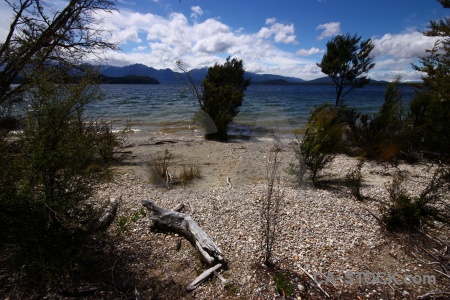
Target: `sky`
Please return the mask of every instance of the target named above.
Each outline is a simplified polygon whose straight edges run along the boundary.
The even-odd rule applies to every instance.
[[[181,60],[187,69],[207,67],[223,62],[230,56],[243,60],[246,71],[262,74],[275,74],[309,80],[325,76],[317,65],[326,50],[326,43],[339,34],[359,35],[365,40],[371,38],[374,45],[375,67],[368,75],[374,80],[392,80],[399,74],[404,81],[419,80],[421,74],[412,69],[411,64],[419,62],[417,58],[426,55],[425,50],[432,48],[436,39],[424,36],[420,31],[425,30],[430,20],[437,20],[450,15],[450,10],[444,9],[437,0],[379,0],[375,1],[359,0],[263,0],[256,1],[242,0],[118,0],[117,11],[110,13],[100,13],[95,16],[102,20],[101,26],[110,32],[105,37],[108,41],[118,43],[121,50],[104,52],[104,58],[108,65],[121,66],[139,63],[158,69],[168,68],[177,71],[176,61]],[[1,0],[0,9],[0,40],[4,40],[12,16]],[[54,0],[56,6],[68,1]]]

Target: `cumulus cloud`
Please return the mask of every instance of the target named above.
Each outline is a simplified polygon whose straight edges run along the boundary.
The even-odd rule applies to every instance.
[[[340,34],[340,22],[332,22],[323,24],[317,26],[316,30],[323,30],[321,34],[319,35],[317,39],[320,40],[321,40],[327,37],[335,36],[339,34]]]
[[[395,59],[408,59],[420,57],[426,55],[426,49],[431,49],[438,38],[434,37],[428,37],[419,32],[409,32],[411,33],[393,34],[384,34],[381,38],[377,39],[373,39],[374,47],[373,54],[378,57],[387,56],[387,55],[391,56]]]
[[[268,39],[273,37],[275,42],[278,43],[293,44],[297,44],[294,25],[292,24],[284,24],[280,23],[274,18],[270,18],[266,20],[266,25],[270,25],[267,27],[262,27],[257,34],[258,38]]]
[[[199,16],[203,15],[203,11],[200,6],[192,6],[191,9],[192,13],[191,11],[191,18],[196,20],[197,18],[198,20]]]
[[[181,13],[172,13],[167,17],[163,17],[149,13],[145,14],[127,10],[122,10],[108,14],[101,15],[103,28],[109,30],[112,35],[107,38],[111,41],[117,41],[121,43],[124,52],[107,51],[104,55],[110,64],[119,66],[136,63],[142,63],[158,69],[170,68],[176,70],[175,60],[182,60],[188,68],[198,68],[210,66],[216,63],[222,63],[224,55],[236,56],[244,61],[244,65],[247,70],[253,72],[271,73],[289,76],[302,77],[308,77],[308,74],[300,74],[302,65],[309,64],[315,64],[315,62],[300,58],[293,53],[281,50],[276,45],[277,43],[288,44],[297,44],[294,24],[284,24],[279,22],[274,18],[268,18],[259,31],[246,34],[244,30],[236,30],[216,19],[209,18],[200,22],[195,19],[189,19]],[[199,7],[192,7],[190,11],[199,16],[203,10]]]
[[[297,55],[302,56],[308,56],[316,54],[324,53],[325,51],[315,47],[313,47],[309,49],[301,49],[297,51],[296,52]]]

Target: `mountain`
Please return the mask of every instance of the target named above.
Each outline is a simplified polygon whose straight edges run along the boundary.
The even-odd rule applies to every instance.
[[[142,64],[133,64],[135,65],[130,65],[122,67],[108,66],[101,67],[99,71],[103,75],[110,77],[122,77],[134,75],[137,76],[147,76],[156,79],[160,83],[164,84],[169,83],[176,83],[178,82],[175,77],[173,71],[169,69],[159,70],[146,66]]]
[[[323,77],[308,81],[305,83],[312,84],[327,84],[334,85],[334,83],[331,77],[327,76],[325,77]],[[388,84],[388,81],[382,81],[371,79],[369,85],[384,85]]]
[[[148,76],[155,79],[162,84],[178,84],[186,80],[186,74],[175,72],[169,69],[159,70],[140,64],[135,64],[122,67],[104,66],[100,68],[100,74],[110,77],[121,77],[133,75],[140,76]],[[271,80],[283,80],[296,83],[304,82],[304,80],[298,78],[267,74],[259,74],[248,72],[244,72],[244,78],[251,78],[252,83],[256,83]],[[193,69],[189,73],[192,79],[196,83],[200,83],[206,76],[208,69],[209,68]]]
[[[129,75],[121,77],[113,77],[102,75],[101,75],[100,79],[102,84],[159,84],[159,82],[155,79],[148,76],[143,76]]]

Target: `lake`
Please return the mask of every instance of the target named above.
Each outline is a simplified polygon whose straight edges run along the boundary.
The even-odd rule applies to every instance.
[[[199,108],[197,99],[182,85],[101,85],[102,90],[105,94],[105,100],[88,105],[86,112],[91,116],[97,117],[111,122],[114,129],[120,129],[128,123],[132,129],[142,133],[153,135],[173,135],[184,136],[201,135],[201,131],[194,123],[193,119]],[[250,85],[246,92],[240,112],[230,127],[230,135],[249,135],[256,138],[270,135],[274,130],[283,138],[293,138],[295,129],[304,128],[311,108],[324,102],[334,103],[335,95],[335,87],[331,85]],[[355,90],[346,96],[345,103],[363,113],[375,113],[383,103],[385,86],[374,85]],[[401,86],[402,96],[406,107],[414,95],[414,89],[409,86]]]

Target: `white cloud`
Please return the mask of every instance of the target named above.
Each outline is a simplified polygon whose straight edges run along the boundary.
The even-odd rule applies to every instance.
[[[196,20],[200,17],[199,16],[203,15],[203,11],[200,6],[192,6],[191,9],[192,13],[191,11],[191,18]]]
[[[294,44],[298,43],[296,39],[295,33],[295,29],[293,24],[284,24],[280,23],[274,18],[270,18],[266,20],[266,25],[271,25],[268,27],[262,27],[257,34],[258,38],[268,39],[273,36],[276,43]]]
[[[224,61],[224,55],[236,56],[244,61],[244,66],[248,71],[281,74],[288,76],[307,77],[307,75],[301,73],[301,66],[305,64],[316,64],[312,61],[301,59],[293,53],[276,48],[276,43],[291,44],[297,44],[294,24],[283,24],[274,19],[269,18],[259,32],[246,33],[242,30],[234,30],[219,20],[210,18],[200,22],[191,22],[182,13],[172,13],[166,18],[156,15],[139,13],[128,10],[123,10],[110,15],[104,14],[102,26],[111,32],[110,41],[120,41],[124,52],[107,51],[104,55],[109,64],[116,65],[124,65],[136,63],[141,63],[159,69],[169,68],[176,70],[175,61],[181,59],[190,68],[200,68]]]
[[[291,45],[298,44],[294,24],[284,24],[273,18],[268,18],[258,31],[253,32],[232,28],[218,19],[209,18],[205,20],[191,19],[180,13],[173,13],[166,17],[148,13],[142,13],[123,9],[112,13],[99,13],[96,17],[102,19],[101,28],[108,31],[104,36],[108,41],[120,43],[122,51],[107,51],[102,55],[109,64],[119,66],[140,63],[159,69],[169,68],[177,71],[175,61],[181,59],[189,69],[211,66],[215,63],[223,63],[225,56],[235,56],[243,60],[244,66],[249,72],[268,73],[310,79],[324,76],[316,65],[317,60],[307,59],[308,56],[324,53],[320,45],[306,49],[293,50]],[[411,63],[417,62],[417,58],[426,55],[425,50],[433,46],[435,39],[423,36],[420,32],[408,32],[399,34],[388,34],[372,39],[375,45],[374,53],[376,60],[376,66],[369,75],[375,79],[390,79],[400,72],[405,80],[420,78],[420,74],[411,69]],[[8,31],[11,13],[6,13],[4,1],[0,1],[0,41],[4,40]],[[316,29],[321,31],[320,39],[340,34],[340,22],[332,22],[319,25]],[[190,11],[198,17],[204,13],[200,7],[192,6]]]
[[[384,34],[381,38],[377,39],[372,39],[375,46],[373,53],[374,55],[379,57],[389,55],[396,59],[402,59],[406,58],[408,59],[420,57],[426,55],[425,49],[431,49],[438,38],[432,37],[428,37],[419,32],[409,32],[411,33],[395,34]]]
[[[147,49],[147,46],[139,46],[135,48],[133,48],[133,51],[143,51]]]
[[[299,49],[296,53],[296,55],[303,56],[309,56],[311,55],[324,53],[325,51],[315,47],[313,47],[309,49]]]
[[[339,34],[340,34],[340,22],[331,22],[329,23],[322,24],[318,26],[317,26],[316,30],[323,30],[323,31],[317,39],[320,40],[321,40],[327,37],[335,36]]]
[[[395,34],[385,34],[380,38],[372,38],[375,47],[372,53],[375,56],[376,64],[370,75],[373,79],[391,80],[397,75],[401,75],[403,80],[419,80],[422,74],[411,69],[411,64],[418,63],[418,58],[427,55],[426,50],[432,48],[437,38],[433,37],[427,37],[419,32],[405,32],[407,33]]]

